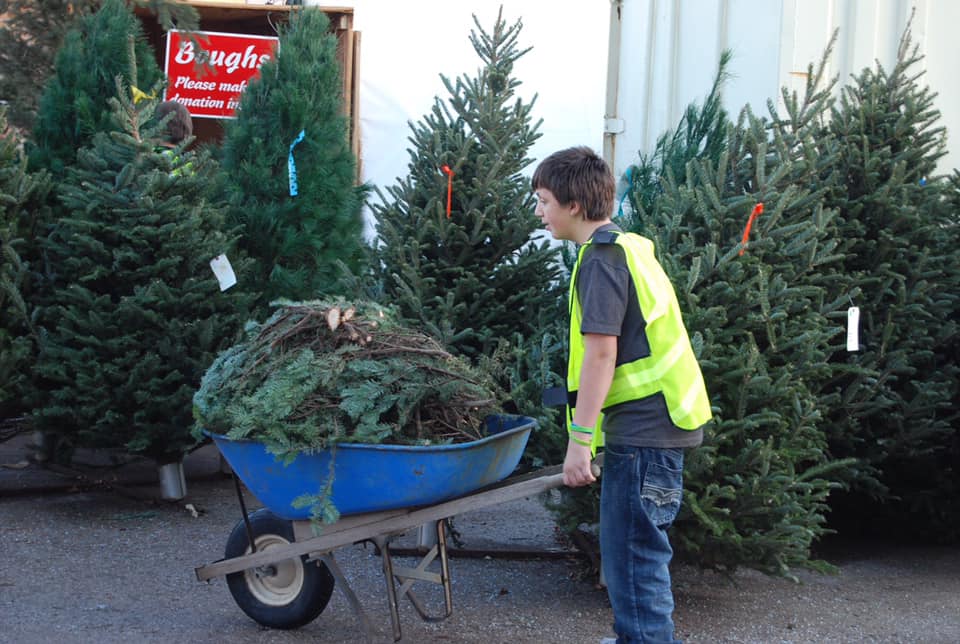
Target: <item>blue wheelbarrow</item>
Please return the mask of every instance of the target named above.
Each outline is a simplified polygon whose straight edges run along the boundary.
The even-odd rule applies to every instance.
[[[518,464],[536,422],[530,417],[499,415],[486,419],[486,437],[472,442],[439,446],[340,444],[331,450],[300,455],[288,466],[276,460],[260,442],[231,440],[225,436],[210,434],[234,473],[243,516],[228,538],[224,559],[196,568],[197,578],[202,581],[225,575],[232,596],[243,612],[263,626],[282,629],[298,628],[320,616],[337,586],[353,609],[369,642],[375,631],[332,554],[339,547],[372,540],[381,555],[395,642],[401,638],[397,597],[407,596],[423,620],[439,621],[453,614],[444,520],[464,512],[530,496],[563,485],[559,466],[509,478]],[[436,526],[436,542],[414,569],[394,566],[390,554],[389,540],[416,527]],[[316,533],[310,520],[310,508],[295,506],[299,496],[319,493],[333,470],[334,476],[330,498],[341,517]],[[444,614],[429,616],[411,589],[416,580],[442,585],[444,596]],[[240,482],[266,507],[247,514]],[[439,556],[439,573],[426,569]]]

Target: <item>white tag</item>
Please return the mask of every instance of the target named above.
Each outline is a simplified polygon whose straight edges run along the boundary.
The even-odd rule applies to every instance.
[[[859,307],[854,306],[848,308],[847,341],[847,351],[859,351],[859,323],[860,311]]]
[[[220,290],[224,291],[236,284],[237,280],[231,265],[225,254],[222,254],[210,261],[210,265],[219,283]]]

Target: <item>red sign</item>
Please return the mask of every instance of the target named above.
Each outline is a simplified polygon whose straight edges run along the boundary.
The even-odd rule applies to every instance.
[[[213,118],[232,118],[239,103],[240,95],[252,79],[258,78],[261,65],[274,55],[278,42],[276,37],[210,32],[194,32],[199,48],[190,39],[190,33],[171,29],[167,35],[165,70],[168,82],[164,99],[181,102],[194,117]]]

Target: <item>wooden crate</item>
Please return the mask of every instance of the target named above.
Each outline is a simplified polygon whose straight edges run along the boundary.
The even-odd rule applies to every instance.
[[[187,4],[192,5],[199,14],[199,30],[204,31],[275,36],[279,25],[287,21],[292,11],[300,10],[300,6],[285,4],[249,4],[240,0],[183,0]],[[343,82],[343,111],[348,117],[351,148],[358,161],[358,176],[360,176],[359,160],[360,156],[358,73],[360,34],[353,30],[353,8],[332,6],[318,8],[325,12],[338,41],[337,54],[340,62]],[[165,48],[165,32],[150,9],[139,7],[135,9],[143,24],[149,41],[154,49],[158,63],[162,70]],[[219,119],[200,118],[194,120],[194,134],[199,142],[220,141],[223,135],[223,126]]]

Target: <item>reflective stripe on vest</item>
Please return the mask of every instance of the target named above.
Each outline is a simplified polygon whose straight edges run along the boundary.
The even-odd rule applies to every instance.
[[[604,408],[627,401],[641,399],[662,391],[672,422],[678,427],[688,430],[698,429],[711,418],[712,414],[702,374],[687,334],[673,287],[654,255],[653,242],[633,233],[614,233],[615,241],[624,251],[646,326],[645,332],[652,355],[616,367],[610,389],[603,404]],[[571,278],[569,300],[571,322],[569,339],[568,380],[569,398],[573,401],[578,390],[584,350],[583,336],[580,332],[582,313],[576,291],[576,279],[585,249],[593,242],[589,241],[581,247]],[[572,420],[574,401],[567,417]]]

